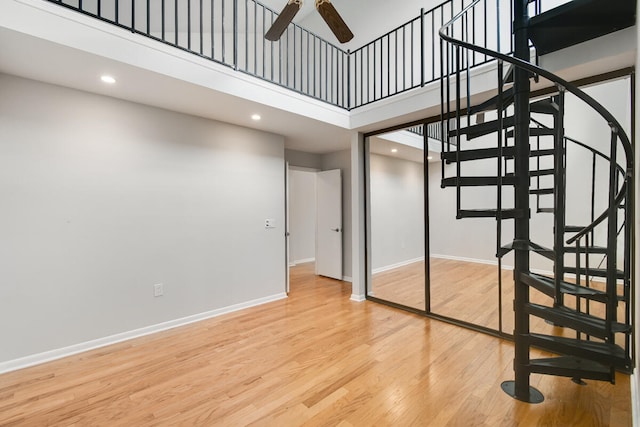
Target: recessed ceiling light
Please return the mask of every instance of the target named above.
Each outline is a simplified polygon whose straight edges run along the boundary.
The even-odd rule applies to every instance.
[[[116,83],[116,82],[115,78],[109,75],[102,75],[101,77],[101,81],[108,84],[112,84]]]
[[[251,116],[252,120],[257,121],[261,120],[261,116],[258,114],[254,114]]]
[[[397,153],[398,151],[398,150],[394,148],[395,149],[391,149],[392,154],[393,153]]]

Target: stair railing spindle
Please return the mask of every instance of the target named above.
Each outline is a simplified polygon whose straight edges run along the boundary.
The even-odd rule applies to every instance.
[[[576,272],[576,285],[581,286],[581,276],[580,272],[581,264],[580,255],[581,247],[581,239],[578,239],[575,246],[576,250],[575,260]],[[581,298],[576,295],[576,311],[581,312]],[[580,339],[581,334],[580,331],[576,331],[576,339]],[[588,239],[586,245],[588,247]],[[555,272],[556,276],[559,273]]]
[[[540,212],[541,205],[540,204],[540,194],[536,194],[536,208],[537,212]],[[537,170],[541,170],[541,161],[540,157],[542,156],[537,156],[536,159],[536,166]],[[535,139],[536,143],[536,150],[540,151],[540,135],[537,135]],[[536,180],[537,188],[540,188],[541,179],[540,175],[536,175]],[[539,130],[541,127],[539,123],[536,123],[536,126]]]
[[[498,86],[497,116],[498,120],[497,145],[498,143],[497,170],[497,210],[496,214],[497,228],[497,245],[496,249],[497,253],[501,253],[502,241],[502,195],[503,189],[502,185],[503,169],[503,157],[504,159],[503,147],[504,113],[503,115],[504,75],[504,65],[502,60],[498,60],[497,68]],[[498,260],[502,260],[500,256]]]
[[[554,117],[554,128],[556,131],[554,137],[554,245],[555,257],[554,272],[555,292],[554,305],[562,306],[564,298],[561,289],[561,285],[564,279],[564,242],[566,197],[566,152],[564,134],[564,106],[565,90],[563,86],[558,86],[559,92],[557,96],[558,113]]]
[[[460,51],[460,46],[455,46],[455,59],[456,81],[455,83],[456,87],[455,91],[456,95],[455,105],[456,111],[455,117],[456,123],[456,196],[457,216],[460,217],[461,205],[461,187],[459,178],[461,175],[461,163],[459,160],[461,141],[461,135],[460,131],[461,127],[461,118],[460,114],[461,110],[461,86],[460,82],[461,72],[461,66],[460,62],[461,58]]]
[[[616,264],[617,242],[617,224],[618,210],[615,208],[609,210],[607,221],[608,222],[607,239],[607,267],[606,290],[608,298],[607,306],[606,327],[610,334],[609,341],[614,342],[615,338],[612,332],[612,322],[617,321],[617,268]],[[611,126],[611,139],[609,177],[609,193],[608,201],[610,207],[615,207],[615,195],[617,188],[614,188],[617,177],[617,163],[616,161],[617,155],[618,130],[615,126]]]

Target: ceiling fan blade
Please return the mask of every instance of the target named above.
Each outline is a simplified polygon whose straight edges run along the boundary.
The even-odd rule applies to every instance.
[[[351,40],[354,36],[351,31],[332,4],[329,0],[316,0],[316,7],[320,14],[332,31],[336,37],[341,43],[345,43]]]
[[[302,0],[289,0],[287,4],[272,25],[265,35],[266,40],[275,41],[279,40],[286,29],[300,9],[302,4]]]

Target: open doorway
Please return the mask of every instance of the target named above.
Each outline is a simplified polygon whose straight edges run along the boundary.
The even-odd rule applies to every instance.
[[[345,233],[343,225],[343,168],[332,168],[327,170],[305,167],[289,166],[287,182],[288,201],[287,205],[288,255],[289,283],[295,287],[297,280],[303,275],[308,281],[310,276],[324,276],[342,281],[345,277],[343,265],[343,237]]]
[[[289,200],[288,207],[289,229],[289,257],[288,262],[290,268],[298,265],[315,263],[316,259],[316,180],[317,169],[304,168],[293,166],[289,166]]]

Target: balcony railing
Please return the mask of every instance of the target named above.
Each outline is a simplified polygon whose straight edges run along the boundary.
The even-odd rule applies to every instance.
[[[448,0],[429,10],[424,10],[415,18],[354,51],[346,51],[296,24],[291,24],[277,43],[266,40],[263,35],[276,18],[278,13],[255,0],[46,0],[175,47],[223,65],[341,108],[349,110],[437,81],[442,74],[440,44],[438,33],[439,28],[469,4],[471,0]],[[511,52],[511,31],[495,31],[500,28],[509,29],[512,21],[510,6],[505,9],[500,0],[484,0],[472,17],[453,29],[454,33],[471,35],[477,45],[505,53]],[[489,57],[475,53],[463,59],[474,67],[492,61]],[[532,14],[542,12],[541,0],[531,4]],[[564,3],[568,0],[543,0],[548,4]]]
[[[422,125],[418,125],[410,127],[406,129],[407,131],[420,136],[424,136],[425,128],[428,138],[438,141],[442,141],[442,127],[440,122],[434,122],[428,124]],[[446,126],[445,124],[445,133],[447,133]],[[453,121],[451,124],[455,124]]]

